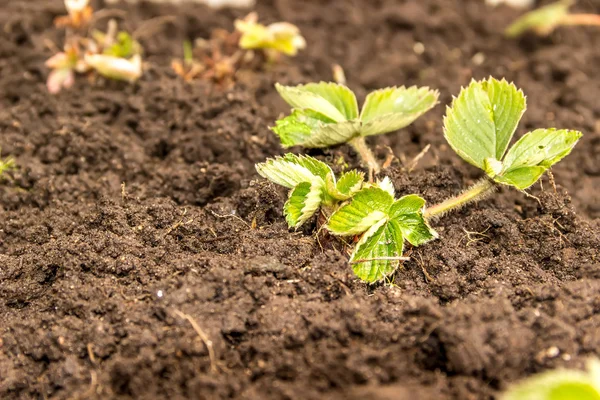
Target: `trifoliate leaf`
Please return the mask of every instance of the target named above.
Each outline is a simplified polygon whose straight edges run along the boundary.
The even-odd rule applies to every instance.
[[[304,182],[300,183],[291,191],[288,199],[284,206],[284,214],[290,227],[299,227],[305,222],[318,210],[321,205],[322,201],[323,182],[319,180],[314,180],[312,183],[308,182]]]
[[[383,219],[387,219],[388,211],[393,202],[393,198],[389,193],[382,189],[374,187],[369,187],[361,190],[353,196],[351,202],[341,207],[332,214],[327,224],[327,228],[330,233],[343,236],[356,235],[364,232]]]
[[[284,86],[276,83],[275,87],[283,99],[292,107],[298,109],[308,109],[319,112],[328,118],[336,122],[340,122],[348,120],[347,115],[351,115],[353,108],[357,109],[356,100],[353,93],[346,87],[338,84],[322,82],[318,84],[299,85],[295,87],[289,86]]]
[[[526,379],[509,388],[507,392],[500,396],[500,400],[600,400],[600,382],[595,378],[593,369],[598,367],[599,362],[596,359],[588,363],[588,367],[589,373],[583,371],[559,369],[543,373]]]
[[[261,176],[270,180],[275,183],[290,189],[303,182],[312,182],[316,179],[323,180],[331,170],[327,165],[311,157],[305,156],[298,156],[291,154],[286,154],[285,156],[267,160],[266,162],[257,164],[256,169]]]
[[[461,90],[459,96],[455,98],[444,119],[444,134],[448,142],[455,152],[466,161],[484,170],[484,163],[487,158],[501,159],[521,117],[526,108],[526,102],[524,94],[513,85],[505,80],[499,81],[493,78],[479,82],[473,81],[468,87]]]
[[[489,175],[495,180],[501,183],[512,185],[522,190],[527,188],[536,182],[543,173],[549,168],[570,153],[573,148],[582,135],[580,132],[568,130],[544,129],[540,129],[527,133],[512,146],[506,155],[503,161],[503,171],[496,176]]]
[[[368,282],[376,282],[381,280],[393,273],[399,267],[399,260],[394,259],[402,256],[403,246],[403,240],[401,231],[396,221],[388,221],[384,219],[374,225],[365,233],[357,244],[350,258],[354,273],[361,279]]]
[[[413,122],[420,116],[435,106],[439,97],[439,93],[426,87],[419,88],[414,86],[409,88],[401,87],[400,88],[394,87],[378,90],[369,94],[362,109],[360,117],[362,123],[361,136],[366,136],[382,134],[398,130],[407,126]]]
[[[505,30],[505,35],[509,37],[516,37],[521,35],[527,31],[531,30],[535,31],[538,35],[548,35],[554,30],[567,15],[569,7],[575,2],[572,0],[563,0],[548,5],[527,13],[518,19]]]
[[[389,214],[390,219],[397,222],[403,236],[414,246],[419,246],[438,237],[437,233],[433,229],[429,227],[422,214],[422,210],[425,204],[425,200],[417,195],[407,195],[395,201],[393,205],[390,207]]]
[[[336,189],[341,193],[345,195],[351,196],[360,190],[364,181],[364,173],[355,170],[351,170],[342,174],[339,179],[336,185]]]

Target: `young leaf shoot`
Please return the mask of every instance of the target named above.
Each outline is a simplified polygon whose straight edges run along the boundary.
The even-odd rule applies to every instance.
[[[333,83],[319,82],[292,87],[276,84],[276,88],[280,95],[293,108],[290,115],[277,121],[275,127],[271,128],[279,137],[283,146],[288,147],[299,145],[310,148],[321,148],[344,143],[350,144],[361,157],[369,169],[369,176],[371,181],[373,173],[378,173],[380,169],[379,164],[365,142],[365,137],[387,133],[406,127],[434,106],[437,102],[439,93],[426,87],[392,87],[375,91],[368,95],[360,113],[355,94],[344,85]]]
[[[343,236],[362,235],[355,247],[350,258],[350,262],[356,275],[367,282],[377,282],[392,274],[398,267],[402,259],[404,239],[414,246],[418,246],[436,238],[438,234],[429,227],[422,214],[425,200],[415,194],[404,196],[395,201],[393,187],[390,180],[386,178],[376,185],[365,187],[354,195],[349,203],[341,207],[331,215],[326,227],[331,234]]]
[[[511,387],[507,392],[500,396],[500,400],[600,400],[600,362],[596,359],[590,359],[587,364],[587,371],[560,369],[543,373],[524,380]]]
[[[298,27],[290,23],[284,22],[279,22],[271,24],[267,26],[258,23],[258,17],[257,13],[253,12],[243,19],[239,19],[234,22],[236,30],[242,34],[239,40],[239,48],[247,50],[253,50],[262,49],[267,53],[267,57],[271,60],[277,59],[279,52],[288,56],[294,56],[302,49],[306,48],[306,41],[301,35]]]
[[[585,25],[600,26],[600,15],[590,14],[569,14],[569,8],[574,4],[574,0],[561,0],[527,13],[518,19],[505,30],[505,35],[509,37],[518,37],[528,31],[532,31],[540,36],[547,36],[559,26],[564,26]]]
[[[290,189],[289,197],[284,206],[284,214],[290,227],[299,227],[311,217],[322,206],[332,208],[340,201],[346,200],[363,187],[364,175],[355,171],[345,172],[337,181],[329,165],[309,156],[299,156],[289,153],[281,157],[277,157],[255,166],[259,174],[275,183]]]
[[[435,217],[473,201],[479,200],[492,193],[498,184],[512,186],[520,190],[525,190],[535,183],[549,168],[570,153],[582,134],[574,130],[538,129],[524,135],[508,150],[509,143],[526,108],[526,96],[512,84],[504,80],[500,81],[490,77],[488,80],[474,81],[466,88],[462,89],[459,95],[448,109],[444,121],[444,135],[450,146],[461,158],[484,171],[487,176],[461,195],[445,201],[426,210],[426,218]]]

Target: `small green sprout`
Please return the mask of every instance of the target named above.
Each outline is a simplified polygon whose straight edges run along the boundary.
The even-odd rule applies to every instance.
[[[13,158],[8,157],[10,158],[1,159],[0,157],[0,178],[2,177],[5,172],[12,170],[16,168],[16,165]]]
[[[239,40],[239,47],[246,50],[254,50],[261,49],[266,51],[268,58],[272,60],[277,58],[277,53],[282,53],[289,56],[294,56],[302,49],[306,48],[306,40],[301,36],[299,28],[291,23],[283,22],[274,23],[267,26],[258,23],[258,17],[257,13],[253,12],[243,19],[239,19],[234,22],[236,30],[242,34]]]
[[[392,132],[408,126],[437,103],[439,93],[426,87],[392,87],[375,91],[368,95],[360,113],[355,94],[346,86],[335,83],[319,82],[292,87],[276,84],[276,88],[280,95],[293,109],[290,115],[277,121],[275,127],[271,128],[279,137],[285,148],[298,145],[309,148],[321,148],[346,143],[350,144],[357,152],[369,168],[369,180],[372,181],[372,175],[380,171],[379,164],[365,142],[365,137]]]
[[[543,373],[524,380],[512,387],[500,397],[500,400],[600,400],[600,362],[596,359],[591,359],[587,364],[587,371],[560,369]]]
[[[459,95],[448,109],[444,121],[444,135],[452,149],[467,162],[483,170],[488,175],[461,195],[426,210],[426,217],[430,218],[462,206],[469,202],[478,200],[493,192],[498,184],[511,186],[523,191],[533,185],[553,165],[569,154],[582,135],[580,132],[571,130],[538,129],[524,135],[508,150],[509,144],[526,107],[526,99],[522,91],[504,79],[500,81],[490,77],[488,80],[474,81],[466,88],[462,89]]]
[[[532,31],[541,36],[547,36],[559,26],[566,26],[585,25],[600,26],[600,15],[590,14],[569,14],[569,8],[574,4],[574,0],[561,0],[527,13],[518,19],[505,30],[505,35],[509,37],[518,37],[528,31]]]
[[[393,186],[388,177],[375,183],[365,183],[363,173],[352,170],[344,173],[337,180],[328,165],[311,157],[288,154],[256,165],[259,174],[275,183],[290,189],[289,195],[284,207],[284,213],[289,226],[298,228],[320,209],[330,218],[324,228],[336,236],[353,236],[362,235],[350,258],[355,274],[360,278],[368,282],[377,282],[388,276],[396,270],[403,259],[404,239],[414,246],[418,246],[437,237],[436,233],[429,227],[424,219],[422,212],[425,201],[417,195],[409,195],[396,200]]]

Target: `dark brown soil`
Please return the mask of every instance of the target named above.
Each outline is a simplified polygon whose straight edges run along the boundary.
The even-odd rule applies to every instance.
[[[265,21],[287,20],[300,26],[310,46],[297,58],[267,70],[241,73],[237,87],[226,91],[201,83],[185,84],[167,68],[184,37],[207,37],[214,27],[229,28],[242,11],[211,11],[199,5],[177,9],[149,4],[128,8],[130,29],[154,15],[176,15],[178,21],[144,42],[149,62],[146,75],[136,85],[80,79],[74,89],[52,96],[45,91],[47,40],[60,42],[61,33],[52,27],[52,17],[62,13],[62,1],[3,0],[0,10],[0,142],[3,156],[14,156],[19,167],[0,186],[0,398],[5,399],[184,399],[492,399],[512,381],[549,368],[578,365],[600,350],[600,84],[600,36],[597,30],[582,28],[561,29],[548,38],[503,39],[500,32],[519,13],[506,7],[490,11],[481,0],[259,1],[258,13]],[[571,156],[555,168],[556,192],[546,180],[532,191],[541,201],[504,189],[495,198],[441,219],[437,225],[442,239],[409,252],[412,258],[389,284],[367,287],[353,276],[340,243],[320,248],[311,225],[300,232],[289,232],[280,211],[286,194],[258,178],[252,165],[283,151],[268,127],[286,107],[272,88],[273,82],[294,83],[330,79],[334,61],[344,66],[350,85],[362,98],[368,90],[390,85],[428,85],[442,91],[441,105],[404,131],[372,139],[380,157],[386,157],[388,145],[399,158],[388,171],[399,193],[420,193],[431,203],[458,192],[480,175],[449,152],[440,131],[444,105],[471,79],[493,75],[515,81],[527,93],[529,106],[518,134],[534,127],[556,126],[581,130],[586,134]],[[311,154],[333,162],[341,156],[356,167],[356,156],[344,146]],[[404,167],[429,143],[432,149],[411,173]],[[182,314],[187,314],[212,342],[214,361],[191,322]],[[580,11],[600,12],[600,1],[581,1]],[[422,56],[412,51],[416,41],[426,46]]]

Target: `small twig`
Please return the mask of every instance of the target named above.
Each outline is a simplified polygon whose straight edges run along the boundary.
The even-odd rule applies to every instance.
[[[247,222],[237,215],[233,214],[229,215],[222,215],[215,212],[211,210],[208,210],[210,213],[216,217],[221,218],[233,218],[237,219],[243,223],[249,228],[251,228],[251,225],[247,223]]]
[[[554,176],[553,175],[550,169],[546,171],[547,172],[551,186],[552,186],[555,193],[557,193],[557,189]]]
[[[215,355],[213,347],[213,343],[206,334],[200,327],[196,321],[189,315],[182,312],[178,310],[174,310],[174,313],[178,315],[180,318],[185,319],[190,323],[206,347],[208,352],[211,368],[211,372],[218,372],[218,368],[217,370]]]
[[[418,155],[413,158],[409,165],[408,172],[412,172],[419,162],[427,153],[430,149],[431,145],[427,144],[421,151]]]
[[[88,356],[91,362],[95,365],[97,364],[94,354],[93,349],[93,345],[92,343],[88,343],[86,347],[87,348]]]
[[[392,163],[395,158],[396,158],[393,151],[389,146],[385,146],[385,147],[388,151],[388,154],[382,165],[382,168],[385,169],[391,166]]]

